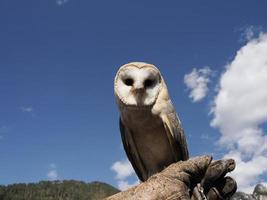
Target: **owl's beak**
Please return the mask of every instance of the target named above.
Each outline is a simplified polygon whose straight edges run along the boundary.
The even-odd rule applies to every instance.
[[[145,96],[145,88],[143,87],[133,87],[133,92],[138,106],[139,105],[143,105],[143,100]]]
[[[141,87],[136,87],[138,88],[133,88],[133,93],[138,94],[140,95],[145,93],[145,88]]]

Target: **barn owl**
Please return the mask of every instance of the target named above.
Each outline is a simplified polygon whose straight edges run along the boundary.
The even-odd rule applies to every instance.
[[[159,70],[154,65],[141,62],[133,62],[123,65],[117,72],[114,83],[114,90],[116,99],[120,113],[120,129],[123,145],[128,158],[140,180],[143,181],[147,180],[150,176],[162,170],[169,165],[180,160],[188,160],[188,152],[187,145],[181,123],[176,113],[168,94],[168,90]]]

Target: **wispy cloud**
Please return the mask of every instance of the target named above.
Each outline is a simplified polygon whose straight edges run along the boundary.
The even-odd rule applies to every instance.
[[[184,82],[188,90],[190,90],[189,96],[192,100],[193,102],[197,102],[201,100],[207,95],[208,91],[208,86],[207,86],[210,81],[210,76],[212,72],[210,68],[208,67],[203,67],[205,68],[198,69],[194,68],[190,73],[185,75],[184,78]]]
[[[208,134],[201,134],[200,137],[202,140],[212,140],[213,138]]]
[[[267,82],[267,34],[261,33],[259,37],[251,40],[238,51],[233,61],[226,66],[226,71],[221,75],[218,93],[214,99],[214,106],[211,108],[214,115],[211,125],[218,128],[221,132],[221,136],[218,143],[227,150],[225,157],[229,158],[231,157],[235,159],[237,163],[237,167],[232,174],[237,181],[239,190],[251,193],[255,184],[261,181],[261,176],[267,175],[267,138],[266,131],[261,126],[267,122],[267,92],[266,88]],[[248,39],[252,36],[248,33]]]
[[[68,2],[70,0],[56,0],[56,3],[60,6]]]
[[[129,180],[126,180],[135,174],[134,170],[132,167],[129,161],[127,160],[121,160],[123,161],[118,161],[114,163],[111,167],[111,169],[116,173],[116,177],[118,187],[120,190],[124,190],[128,189],[128,188],[138,184],[140,182],[137,180],[133,181],[131,184]]]
[[[255,26],[249,25],[250,26],[246,26],[240,29],[241,33],[241,41],[247,42],[251,40],[256,37],[258,37],[261,32],[263,31],[263,27],[259,26]]]
[[[47,172],[47,176],[49,179],[50,180],[55,180],[59,179],[59,178],[56,165],[53,163],[51,163],[49,167],[49,171]]]
[[[21,106],[20,109],[22,112],[26,112],[30,113],[33,112],[33,108],[31,107],[27,107]]]

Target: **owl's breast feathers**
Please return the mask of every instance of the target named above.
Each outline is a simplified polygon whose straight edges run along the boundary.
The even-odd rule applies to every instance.
[[[153,108],[143,109],[139,109],[125,108],[124,112],[121,113],[121,132],[125,150],[127,155],[139,177],[143,181],[152,175],[160,171],[169,165],[179,160],[184,160],[188,159],[187,147],[183,137],[177,128],[179,127],[179,121],[174,119],[165,112],[163,113],[158,112],[155,114],[152,112]],[[170,111],[173,109],[165,108],[165,111]],[[173,131],[175,128],[177,129],[174,134]],[[183,147],[178,146],[183,144]],[[172,112],[168,113],[172,115]],[[182,140],[177,142],[176,140]]]

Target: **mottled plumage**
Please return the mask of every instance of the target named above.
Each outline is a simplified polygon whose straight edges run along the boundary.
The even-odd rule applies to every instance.
[[[163,79],[158,69],[153,65],[141,62],[133,62],[122,66],[118,71],[115,78],[115,82],[114,86],[116,99],[120,112],[120,130],[124,148],[128,157],[140,180],[143,181],[147,180],[150,176],[160,171],[172,163],[182,160],[188,160],[188,153],[186,141],[182,127],[168,94],[167,88]]]

